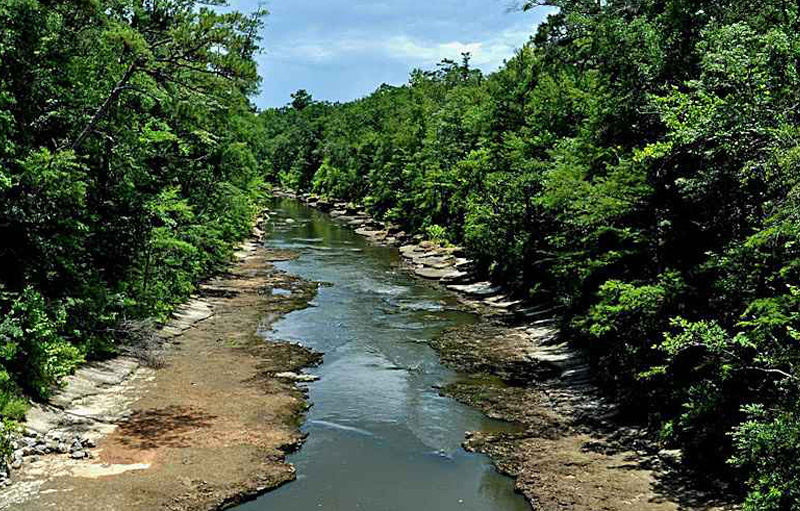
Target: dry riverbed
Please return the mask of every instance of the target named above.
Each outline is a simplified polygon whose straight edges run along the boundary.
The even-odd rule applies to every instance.
[[[290,343],[265,343],[258,333],[287,312],[305,307],[315,294],[318,286],[278,271],[269,262],[289,258],[292,254],[266,250],[252,241],[243,247],[237,264],[228,272],[203,286],[199,294],[161,334],[169,339],[159,369],[145,368],[126,357],[83,368],[53,403],[32,411],[27,441],[44,450],[54,439],[79,437],[87,458],[57,452],[26,456],[22,468],[13,472],[13,485],[0,491],[0,508],[18,511],[188,510],[197,511],[222,508],[295,479],[294,468],[285,462],[285,456],[304,441],[298,429],[306,407],[305,392],[296,383],[306,378],[302,370],[319,362],[322,356]]]

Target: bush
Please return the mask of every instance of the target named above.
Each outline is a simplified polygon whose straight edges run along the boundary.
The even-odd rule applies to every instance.
[[[744,511],[800,511],[800,461],[797,450],[800,443],[800,415],[797,410],[778,412],[769,412],[762,404],[745,407],[744,412],[748,414],[749,419],[737,427],[733,433],[736,455],[731,459],[731,463],[746,470],[750,475],[749,481],[750,491],[744,506]]]
[[[79,348],[71,344],[60,335],[66,320],[66,314],[63,307],[49,308],[40,294],[29,286],[13,304],[10,311],[0,323],[0,363],[9,377],[8,385],[12,383],[35,397],[46,397],[53,385],[58,383],[61,378],[71,373],[84,359],[84,355]],[[17,409],[19,405],[10,400],[6,403]]]
[[[441,245],[445,245],[448,243],[448,239],[447,232],[445,228],[438,225],[430,225],[425,230],[427,237],[429,240]]]
[[[0,462],[1,462],[9,458],[13,452],[13,447],[12,442],[15,434],[19,432],[19,426],[17,422],[3,417],[0,423]]]
[[[607,380],[618,385],[633,385],[640,373],[649,369],[658,359],[658,354],[653,348],[668,325],[667,319],[676,306],[675,300],[683,287],[683,282],[678,274],[669,272],[660,276],[656,283],[640,285],[611,280],[602,285],[597,295],[599,301],[591,307],[588,314],[575,320],[573,324],[589,341],[589,347],[603,368],[602,374]]]

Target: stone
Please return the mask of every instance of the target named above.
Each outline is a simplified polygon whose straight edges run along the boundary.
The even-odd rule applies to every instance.
[[[18,459],[11,464],[11,468],[14,470],[18,470],[22,467],[23,463],[22,460]]]
[[[62,454],[66,454],[70,451],[69,446],[65,443],[62,442],[57,445],[57,451]]]
[[[91,448],[95,448],[96,446],[96,442],[92,439],[86,439],[83,444],[84,444],[85,447]]]
[[[463,247],[457,246],[453,246],[443,249],[443,250],[450,255],[454,257],[461,258],[463,258],[465,254],[465,250]]]
[[[465,272],[457,270],[450,270],[441,278],[442,282],[454,284],[461,283],[466,283],[470,276],[469,272]]]
[[[501,295],[484,300],[486,304],[492,307],[502,309],[509,309],[515,306],[522,304],[522,300],[516,300],[512,298],[505,295]]]
[[[415,262],[423,265],[429,267],[436,269],[451,269],[451,261],[448,257],[443,257],[433,254],[425,257],[415,258],[414,259]]]
[[[73,452],[72,451],[71,458],[76,459],[83,459],[86,457],[86,453],[82,450],[78,450]]]
[[[488,297],[500,293],[501,289],[495,286],[490,282],[481,282],[474,284],[456,285],[458,284],[447,285],[448,289],[472,296],[479,297]]]
[[[418,247],[416,245],[408,244],[410,245],[405,245],[400,247],[399,251],[403,254],[411,253],[417,251]]]
[[[292,372],[284,372],[275,374],[275,378],[286,379],[291,380],[297,382],[311,382],[316,381],[320,379],[318,376],[306,374],[300,374]]]
[[[454,263],[454,267],[458,270],[463,271],[467,271],[474,266],[474,262],[468,259],[464,258],[457,258]]]
[[[673,465],[678,465],[682,462],[683,454],[681,450],[677,449],[663,449],[658,452],[658,457],[664,462]]]
[[[415,269],[415,274],[420,277],[432,280],[438,280],[442,279],[445,275],[449,274],[451,271],[447,269],[440,269],[434,268],[424,267]]]

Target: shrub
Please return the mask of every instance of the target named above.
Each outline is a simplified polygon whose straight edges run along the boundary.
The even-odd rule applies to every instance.
[[[448,242],[447,230],[443,227],[438,225],[429,225],[425,230],[427,237],[429,240],[441,245],[446,245]]]
[[[64,339],[59,333],[65,324],[66,314],[63,307],[49,308],[42,296],[29,286],[13,304],[10,311],[0,323],[0,363],[15,384],[35,397],[45,397],[49,392],[50,388],[63,377],[71,373],[85,359],[81,350]]]
[[[761,405],[752,405],[744,408],[744,412],[748,414],[749,419],[734,430],[733,436],[736,452],[730,463],[748,470],[750,491],[744,506],[744,511],[800,511],[800,460],[797,455],[797,449],[800,444],[800,416],[796,407],[792,411],[771,412]]]

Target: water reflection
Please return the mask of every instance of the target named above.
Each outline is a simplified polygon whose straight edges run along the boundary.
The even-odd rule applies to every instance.
[[[398,511],[456,510],[483,511],[530,511],[525,500],[513,492],[513,480],[497,473],[485,457],[465,452],[460,446],[465,430],[510,430],[510,425],[488,419],[478,412],[437,394],[433,387],[457,379],[458,375],[441,366],[427,342],[446,327],[475,321],[472,316],[455,310],[453,299],[432,286],[416,281],[396,269],[397,251],[371,246],[350,230],[291,200],[276,201],[269,246],[301,252],[299,260],[277,263],[280,268],[303,277],[332,284],[321,288],[313,307],[290,314],[276,324],[264,337],[296,341],[325,353],[325,364],[312,371],[322,379],[310,386],[311,408],[304,429],[310,434],[306,445],[289,460],[297,467],[298,480],[241,507],[239,511],[302,511],[316,509],[347,511],[355,509]]]

